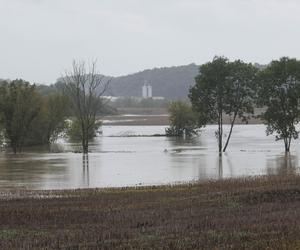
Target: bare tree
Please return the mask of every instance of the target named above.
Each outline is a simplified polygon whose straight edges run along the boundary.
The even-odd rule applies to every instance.
[[[80,125],[81,133],[82,149],[84,154],[88,154],[89,140],[90,134],[94,131],[96,123],[96,116],[101,108],[102,102],[101,98],[107,89],[110,81],[111,80],[107,80],[96,71],[96,61],[92,62],[87,68],[85,61],[77,62],[74,59],[71,72],[66,72],[65,77],[64,75],[63,80],[65,87],[65,91],[70,100],[72,108],[74,112],[75,117]]]

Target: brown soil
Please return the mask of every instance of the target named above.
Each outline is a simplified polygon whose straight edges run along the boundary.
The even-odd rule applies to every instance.
[[[97,189],[66,191],[3,191],[0,195],[0,249],[300,249],[300,176],[294,176],[278,177],[274,176],[251,179],[226,180],[166,187],[110,189]]]
[[[149,126],[153,125],[153,126],[157,125],[164,126],[169,126],[170,122],[169,121],[169,117],[167,114],[157,115],[149,115],[143,114],[145,115],[138,115],[140,116],[132,115],[133,116],[128,115],[124,116],[120,115],[111,116],[107,116],[102,119],[107,120],[111,121],[109,122],[105,122],[105,125],[109,125],[128,126],[132,126],[136,125],[143,126]],[[249,120],[249,124],[262,124],[261,120],[253,118]],[[231,121],[229,117],[225,116],[224,119],[224,124],[230,124]],[[236,124],[245,124],[240,120],[242,119],[237,119],[235,123]]]
[[[111,122],[106,122],[103,124],[108,125],[128,126],[137,126],[135,125],[144,126],[153,126],[157,125],[164,126],[168,126],[169,124],[169,117],[166,115],[140,115],[138,116],[108,116],[103,118],[104,120],[108,120]]]

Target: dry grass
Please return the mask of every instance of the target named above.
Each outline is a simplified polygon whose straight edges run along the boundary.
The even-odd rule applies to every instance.
[[[169,187],[114,189],[98,189],[67,191],[39,191],[5,192],[1,193],[0,210],[0,249],[135,249],[300,249],[300,176],[274,177],[276,176],[239,180],[227,180]]]

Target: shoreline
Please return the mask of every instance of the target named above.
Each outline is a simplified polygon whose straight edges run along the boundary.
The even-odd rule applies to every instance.
[[[123,114],[117,115],[105,116],[100,119],[103,121],[103,126],[168,126],[170,125],[169,118],[169,114],[165,113],[163,114]],[[259,119],[255,118],[251,118],[247,124],[263,124],[263,122]],[[227,125],[231,123],[231,122],[230,118],[225,116],[224,119],[223,124]],[[237,118],[235,125],[241,125],[245,124],[246,126],[246,123],[242,122],[242,120]],[[211,124],[209,125],[213,125],[215,124]]]
[[[222,185],[225,183],[234,183],[234,185],[238,185],[247,183],[251,185],[252,182],[262,182],[271,180],[274,181],[281,180],[279,181],[285,180],[290,178],[294,180],[298,178],[300,182],[300,175],[294,175],[287,176],[273,175],[266,175],[250,176],[231,178],[198,180],[196,181],[176,182],[168,184],[150,185],[121,186],[119,187],[102,187],[80,188],[52,189],[41,189],[19,188],[4,188],[0,189],[0,201],[19,199],[30,199],[28,198],[39,199],[66,198],[78,193],[81,194],[92,192],[93,193],[111,193],[134,192],[149,192],[153,191],[158,190],[164,191],[165,190],[193,188],[194,187],[200,187],[212,185]]]

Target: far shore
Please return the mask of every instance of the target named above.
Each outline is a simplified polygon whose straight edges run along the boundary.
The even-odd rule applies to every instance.
[[[103,121],[103,125],[116,126],[169,126],[170,124],[169,120],[169,116],[167,113],[163,114],[134,114],[130,113],[132,114],[124,114],[108,116],[105,116],[101,118]],[[251,118],[248,123],[249,124],[262,124],[263,122],[259,119],[255,118]],[[224,124],[230,124],[231,122],[230,117],[226,116],[224,118]],[[236,124],[245,124],[241,119],[237,119],[235,123]]]

